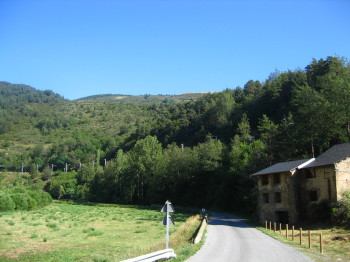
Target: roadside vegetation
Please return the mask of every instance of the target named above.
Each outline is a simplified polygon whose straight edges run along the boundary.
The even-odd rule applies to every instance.
[[[302,240],[302,245],[300,245],[299,239],[300,235],[299,232],[299,228],[296,228],[295,233],[295,241],[292,240],[292,233],[290,229],[288,237],[286,239],[286,233],[284,228],[281,235],[278,231],[269,230],[259,226],[257,228],[265,233],[278,240],[286,244],[290,245],[311,258],[316,261],[350,261],[350,230],[346,228],[342,227],[331,226],[323,224],[319,224],[317,225],[309,225],[303,227]],[[320,247],[319,236],[322,232],[323,246],[323,254],[320,253]],[[310,230],[311,234],[311,248],[309,248],[308,243],[308,234],[307,230]]]
[[[108,204],[96,204],[84,205],[57,201],[52,204],[41,209],[32,211],[0,212],[0,261],[117,261],[145,254],[165,248],[165,227],[160,224],[165,213],[140,206],[127,206]],[[199,217],[187,212],[181,211],[171,214],[176,224],[170,228],[170,247],[175,249],[179,257],[174,261],[181,261],[196,251],[197,247],[190,243],[200,223]]]

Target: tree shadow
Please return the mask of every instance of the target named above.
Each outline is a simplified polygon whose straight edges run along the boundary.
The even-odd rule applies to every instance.
[[[230,227],[247,228],[254,228],[254,227],[246,223],[245,220],[235,216],[231,216],[226,214],[213,214],[215,215],[211,216],[208,224],[214,226],[226,226]]]

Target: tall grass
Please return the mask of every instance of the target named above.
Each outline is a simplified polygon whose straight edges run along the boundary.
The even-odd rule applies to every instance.
[[[91,205],[93,206],[69,204],[54,200],[54,203],[39,210],[28,211],[6,212],[1,213],[0,222],[0,261],[118,261],[129,258],[134,257],[165,248],[165,227],[160,224],[164,215],[158,210],[152,210],[140,207],[113,205]],[[187,213],[177,212],[172,215],[176,225],[170,228],[170,247],[174,248],[179,257],[186,258],[181,253],[189,255],[196,249],[192,249],[191,239],[200,222],[197,216]]]

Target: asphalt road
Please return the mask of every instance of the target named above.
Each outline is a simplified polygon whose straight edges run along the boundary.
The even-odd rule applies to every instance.
[[[258,230],[248,225],[238,217],[231,215],[220,213],[214,213],[212,216],[207,228],[207,233],[204,244],[200,250],[193,256],[189,258],[186,262],[202,262],[206,261],[217,262],[266,262],[308,262],[312,260],[291,247],[284,244],[270,237]]]

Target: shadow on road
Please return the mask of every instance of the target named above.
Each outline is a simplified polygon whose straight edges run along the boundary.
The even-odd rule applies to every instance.
[[[247,228],[254,228],[245,222],[244,219],[238,218],[240,217],[233,218],[229,218],[224,214],[218,214],[220,215],[214,214],[210,219],[208,224],[210,225],[217,226],[226,226],[230,227]]]

